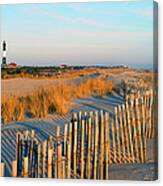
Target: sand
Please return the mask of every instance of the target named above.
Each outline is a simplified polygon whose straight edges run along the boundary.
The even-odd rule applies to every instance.
[[[73,108],[67,115],[63,116],[57,115],[59,114],[48,115],[48,117],[43,119],[36,118],[32,119],[28,119],[23,122],[15,122],[11,124],[2,125],[1,137],[2,141],[1,151],[2,155],[1,157],[6,166],[6,174],[11,177],[11,163],[15,158],[16,132],[21,131],[34,129],[38,137],[39,141],[44,141],[42,140],[48,139],[49,135],[55,136],[56,126],[62,126],[66,123],[70,123],[71,112],[81,110],[86,111],[103,110],[112,113],[115,106],[124,102],[123,98],[114,92],[114,94],[103,97],[94,97],[84,98],[76,100],[73,104]],[[134,180],[152,180],[157,178],[156,172],[157,164],[154,160],[154,152],[157,152],[156,143],[155,141],[149,141],[147,148],[148,159],[147,163],[143,164],[137,164],[115,165],[109,165],[109,179],[116,179]],[[56,79],[38,79],[20,78],[14,79],[2,80],[2,96],[5,95],[5,96],[14,95],[24,96],[39,88],[43,86],[55,85],[59,81]],[[120,75],[109,74],[108,78],[114,82],[119,83],[123,79],[129,78],[129,74],[125,73]],[[83,77],[85,78],[62,80],[65,81],[71,81],[78,82],[89,77]],[[129,79],[134,79],[132,75]]]
[[[2,79],[1,82],[1,95],[4,96],[8,96],[12,95],[23,96],[29,95],[34,91],[39,89],[42,87],[47,88],[45,87],[54,86],[58,83],[67,83],[71,82],[78,83],[86,79],[90,78],[94,78],[98,76],[97,74],[90,74],[92,75],[88,75],[78,78],[70,78],[66,79],[62,78],[57,79],[53,78],[44,78],[40,79],[34,78],[36,79],[26,78],[22,78],[6,79]]]
[[[113,108],[119,104],[123,103],[123,99],[118,94],[106,96],[102,98],[100,97],[93,97],[80,99],[75,101],[73,108],[69,114],[62,116],[56,114],[50,115],[44,119],[39,119],[37,118],[33,119],[29,119],[23,122],[18,122],[2,126],[2,160],[6,165],[6,174],[11,177],[11,163],[15,158],[15,153],[16,141],[15,136],[18,131],[30,130],[34,129],[38,138],[40,142],[46,139],[48,139],[49,135],[55,136],[56,128],[58,125],[62,127],[66,123],[70,123],[71,113],[73,110],[77,111],[82,110],[87,111],[96,110],[100,110],[102,109],[109,112],[113,112]],[[127,180],[151,180],[156,179],[155,171],[157,164],[154,160],[154,150],[155,142],[151,141],[148,144],[147,149],[148,159],[147,163],[143,164],[109,165],[109,179],[113,179],[120,180],[124,179]]]

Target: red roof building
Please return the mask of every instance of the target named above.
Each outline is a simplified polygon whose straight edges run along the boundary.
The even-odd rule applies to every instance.
[[[12,63],[8,64],[8,67],[16,67],[18,65],[15,63]]]

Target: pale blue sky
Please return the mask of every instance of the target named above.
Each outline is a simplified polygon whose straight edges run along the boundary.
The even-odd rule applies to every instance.
[[[7,54],[9,62],[15,62],[21,65],[59,65],[63,63],[74,65],[94,65],[135,64],[152,64],[153,56],[153,0],[142,0],[144,1],[128,2],[103,2],[89,3],[35,4],[5,5],[1,5],[1,13],[2,17],[1,30],[1,40],[5,39],[8,44],[8,49]]]

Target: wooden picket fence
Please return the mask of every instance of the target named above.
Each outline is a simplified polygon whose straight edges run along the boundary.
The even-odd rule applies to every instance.
[[[147,155],[147,140],[150,138],[154,138],[155,134],[155,126],[153,116],[153,92],[150,91],[143,96],[137,95],[128,99],[124,104],[120,105],[114,109],[114,113],[109,113],[102,110],[98,111],[84,112],[72,113],[72,118],[70,124],[65,124],[62,134],[60,127],[57,127],[54,136],[49,136],[49,139],[39,143],[34,130],[30,131],[25,131],[16,135],[16,159],[12,163],[12,177],[43,177],[65,179],[73,178],[88,179],[109,179],[109,165],[114,164],[145,163]],[[4,163],[1,163],[1,173],[4,177]]]

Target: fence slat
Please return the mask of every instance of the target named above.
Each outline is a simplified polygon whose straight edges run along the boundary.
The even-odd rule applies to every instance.
[[[103,171],[104,156],[104,114],[102,110],[100,112],[100,120],[101,118],[100,127],[100,158],[99,162],[100,170],[100,179],[103,179],[104,176],[103,175],[104,169]]]
[[[68,128],[68,124],[65,124],[64,127],[64,156],[66,156],[66,152],[67,140],[67,136]]]
[[[70,179],[71,177],[71,148],[69,147],[71,147],[69,142],[67,145],[67,178]]]
[[[138,137],[136,124],[135,119],[135,113],[134,106],[134,102],[132,99],[131,104],[131,108],[130,106],[131,112],[132,126],[131,127],[133,128],[134,134],[133,141],[134,139],[134,148],[136,152],[136,159],[138,163],[139,161],[139,157],[138,142]]]
[[[129,138],[128,131],[126,123],[127,122],[126,117],[126,111],[125,106],[126,105],[122,104],[123,119],[124,130],[125,138],[125,142],[126,150],[127,154],[128,162],[130,162],[130,152],[129,143],[129,139],[128,136]]]
[[[132,160],[133,164],[135,161],[134,153],[133,144],[132,135],[131,128],[130,117],[130,113],[129,109],[128,102],[126,102],[126,106],[127,120],[127,124],[129,136],[130,149],[130,153]]]
[[[122,144],[122,151],[123,157],[127,157],[126,156],[125,141],[124,132],[124,128],[122,122],[122,110],[120,105],[119,104],[118,109],[119,120],[120,126],[120,133]],[[124,159],[124,162],[122,163],[126,163],[126,159],[122,158]]]
[[[24,177],[28,177],[28,157],[24,157]]]
[[[150,90],[149,99],[149,127],[148,138],[151,138],[152,136],[152,115],[153,109],[152,111],[153,98],[153,94],[152,90]]]
[[[109,136],[109,127],[108,129],[109,121],[109,115],[106,111],[105,116],[105,179],[108,179],[108,164],[110,160],[110,151]]]
[[[139,104],[139,99],[138,98],[134,101],[136,101],[135,104],[136,102],[135,108],[136,106],[136,116],[137,120],[138,132],[138,137],[140,149],[140,159],[141,163],[144,163],[143,146],[142,139],[141,126],[140,119]]]
[[[65,159],[63,159],[62,162],[62,179],[65,179]]]
[[[121,153],[121,147],[120,142],[119,129],[119,125],[117,111],[117,107],[114,108],[115,118],[115,123],[116,131],[116,135],[117,139],[116,137],[118,149],[118,158],[117,158],[120,164],[121,162],[121,158],[122,160]]]
[[[46,161],[46,153],[47,145],[47,141],[43,141],[42,144],[42,176],[44,179],[45,175]]]
[[[77,122],[74,122],[74,137],[73,152],[73,166],[74,176],[76,176],[77,172],[76,173],[77,169]]]
[[[15,161],[12,161],[12,177],[17,177],[17,160],[13,160]]]
[[[115,129],[114,122],[114,118],[112,118],[112,140],[113,154],[113,159],[114,163],[117,163],[117,157],[116,148],[115,135]]]
[[[4,177],[5,175],[5,166],[3,162],[1,162],[0,165],[0,177]]]
[[[95,115],[95,137],[94,135],[95,139],[94,142],[95,140],[94,158],[93,169],[93,178],[96,179],[97,179],[97,166],[98,152],[98,146],[99,140],[98,142],[99,136],[99,126],[98,122],[99,124],[98,113],[96,110]]]
[[[87,150],[87,171],[86,169],[87,174],[87,178],[90,179],[91,173],[91,161],[90,163],[91,159],[91,118],[89,118],[88,121],[88,142],[87,147],[88,145]]]
[[[57,175],[60,180],[61,178],[61,168],[62,154],[62,144],[58,143],[57,148]]]
[[[40,172],[41,174],[40,167],[40,153],[41,149],[40,148],[40,144],[38,144],[37,149],[37,171],[38,179],[40,176]]]
[[[52,159],[53,153],[53,149],[49,148],[48,151],[48,178],[52,178]]]
[[[81,167],[80,178],[83,179],[84,177],[84,164],[85,166],[84,157],[84,144],[85,130],[85,122],[86,121],[82,120],[82,129],[81,133],[82,131],[81,138],[81,154],[80,167]]]
[[[146,129],[145,116],[145,111],[143,98],[140,98],[141,102],[141,111],[142,115],[141,113],[142,117],[142,132],[144,136],[146,133]]]

